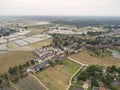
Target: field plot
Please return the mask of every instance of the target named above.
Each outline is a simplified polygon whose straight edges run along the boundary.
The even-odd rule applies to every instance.
[[[61,30],[56,29],[48,31],[48,33],[53,34],[77,34],[88,33],[84,31],[83,32],[81,31],[77,32],[69,30]]]
[[[39,82],[32,77],[31,76],[27,76],[27,77],[20,79],[18,81],[15,85],[17,86],[19,90],[45,90],[39,83]]]
[[[46,39],[51,38],[49,35],[43,34],[40,34],[36,35],[29,37],[24,38],[23,40],[31,44],[31,43],[35,43]]]
[[[42,33],[46,30],[38,28],[37,28],[32,27],[34,28],[32,28],[33,30],[25,35],[27,37],[31,36]]]
[[[14,42],[9,42],[8,49],[10,51],[32,51],[37,48],[39,48],[43,46],[50,45],[52,41],[52,39],[47,39],[45,40],[44,40],[34,43],[28,45],[22,46],[22,47]]]
[[[0,46],[0,50],[6,50],[7,49],[6,44],[1,44]]]
[[[22,40],[15,40],[17,41],[13,41],[20,46],[24,46],[29,44],[28,43]]]
[[[71,58],[85,64],[91,64],[89,65],[94,64],[96,64],[104,66],[109,66],[113,65],[120,66],[120,59],[117,59],[111,56],[107,56],[103,58],[99,58],[91,56],[86,52],[84,51],[85,52],[80,52],[80,53],[69,56]]]
[[[38,74],[36,74],[36,75],[43,84],[48,88],[50,89],[48,90],[65,90],[67,88],[70,77],[77,71],[80,66],[80,65],[70,60],[66,59],[62,60],[62,65],[56,65],[56,66],[52,68],[53,67],[48,68],[40,73]]]
[[[16,90],[11,84],[10,87],[6,86],[3,86],[3,88],[0,88],[0,90]]]
[[[32,43],[34,43],[40,41],[42,39],[38,38],[28,37],[26,38],[23,39],[23,40],[31,44]]]
[[[21,51],[17,52],[18,51],[14,52],[9,52],[5,54],[0,55],[0,73],[3,73],[7,72],[8,68],[11,67],[25,63],[25,62],[30,60],[35,57],[32,53],[33,52],[27,51]]]
[[[0,39],[0,45],[2,43],[6,43],[8,41],[5,39]]]
[[[9,38],[9,41],[13,41],[19,39],[17,38]]]

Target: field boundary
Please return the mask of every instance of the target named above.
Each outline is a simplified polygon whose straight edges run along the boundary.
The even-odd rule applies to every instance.
[[[19,90],[17,86],[11,82],[9,83],[17,90]]]
[[[30,73],[28,74],[31,76],[39,82],[39,84],[43,86],[46,90],[49,90],[38,78],[34,75]]]
[[[67,88],[66,89],[66,90],[70,90],[68,89],[70,88],[73,77],[85,66],[90,66],[87,64],[80,63],[80,62],[73,59],[69,57],[67,57],[68,59],[77,63],[81,65],[79,69],[72,75],[69,81],[69,84]]]

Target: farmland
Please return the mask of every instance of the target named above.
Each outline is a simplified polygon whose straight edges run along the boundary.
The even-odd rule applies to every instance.
[[[14,51],[16,52],[11,52],[1,55],[0,56],[0,73],[3,73],[7,72],[8,68],[11,67],[25,63],[25,62],[30,60],[35,57],[32,53],[33,52],[25,51],[18,51],[20,52]]]
[[[0,88],[0,90],[17,90],[13,87],[15,86],[10,85],[10,87],[6,86],[3,86],[3,88]]]
[[[45,90],[38,82],[38,81],[34,79],[34,78],[30,76],[27,76],[23,78],[18,80],[19,81],[15,84],[19,90]]]
[[[70,77],[77,71],[80,66],[80,65],[74,62],[67,59],[63,59],[62,61],[62,65],[57,65],[54,67],[47,68],[47,69],[35,75],[39,78],[39,79],[45,86],[51,90],[65,90],[67,88]]]
[[[73,59],[85,64],[91,64],[89,65],[94,64],[96,64],[104,66],[108,66],[115,65],[119,67],[120,65],[120,59],[113,58],[112,56],[107,56],[103,58],[99,58],[91,56],[85,51],[81,52],[77,54],[76,54],[69,56]]]
[[[43,46],[51,44],[52,40],[53,39],[47,39],[42,41],[41,41],[27,45],[22,47],[12,42],[9,43],[8,48],[9,51],[32,51],[37,48],[39,48]]]

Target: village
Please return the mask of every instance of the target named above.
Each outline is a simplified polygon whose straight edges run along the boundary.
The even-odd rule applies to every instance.
[[[64,58],[65,58],[66,54],[64,53],[66,52],[58,48],[55,48],[51,46],[45,46],[45,47],[37,49],[36,49],[32,52],[37,55],[37,58],[33,59],[36,63],[36,64],[28,69],[27,68],[27,72],[35,72],[41,70],[46,66],[49,66],[51,61],[53,63],[54,63]]]
[[[105,28],[105,26],[99,26],[101,27],[94,26],[90,26],[80,27],[78,28],[74,26],[62,26],[52,25],[48,22],[40,22],[36,21],[38,22],[33,22],[36,26],[37,27],[30,26],[29,30],[24,23],[18,24],[19,28],[17,28],[17,32],[11,32],[7,35],[3,35],[4,33],[2,29],[4,28],[1,28],[0,49],[0,54],[3,55],[7,53],[8,54],[15,51],[15,53],[19,56],[19,54],[24,53],[22,54],[29,53],[30,53],[31,57],[27,55],[24,57],[28,57],[23,60],[24,63],[17,64],[9,66],[7,73],[3,74],[4,78],[6,76],[7,80],[1,77],[0,79],[2,83],[1,84],[11,81],[15,81],[14,78],[19,78],[21,74],[22,75],[26,74],[35,76],[40,80],[38,81],[43,81],[40,79],[45,79],[48,77],[44,77],[44,73],[50,73],[46,70],[51,70],[55,69],[55,72],[60,74],[60,75],[64,76],[69,79],[65,81],[67,82],[67,84],[64,88],[64,89],[68,87],[71,90],[72,85],[73,86],[78,86],[80,90],[92,90],[115,90],[113,89],[107,85],[108,83],[108,79],[111,79],[111,83],[113,81],[110,86],[114,86],[118,87],[120,85],[119,74],[119,68],[114,67],[116,68],[112,71],[114,72],[108,71],[112,69],[105,66],[105,67],[100,64],[100,72],[105,75],[103,75],[105,79],[106,80],[101,81],[98,79],[99,75],[99,69],[98,71],[89,69],[92,65],[90,64],[86,64],[82,62],[76,60],[82,57],[82,61],[84,61],[83,57],[87,57],[87,55],[88,55],[93,58],[98,59],[102,59],[107,56],[111,57],[112,59],[112,50],[119,50],[120,42],[119,35],[114,34],[110,36],[111,31]],[[87,54],[83,55],[84,56],[78,56],[74,58],[69,58],[73,55],[75,55],[83,53],[84,54],[85,51]],[[89,75],[89,71],[93,72],[94,71],[98,76],[93,77]],[[44,28],[43,32],[37,32],[34,30],[39,30],[39,27],[43,29]],[[42,26],[38,26],[40,25],[46,25],[47,29]],[[56,74],[51,74],[52,78]],[[118,60],[120,58],[118,57],[114,57]],[[3,29],[7,32],[8,29]],[[20,50],[21,52],[17,54]],[[59,77],[58,79],[54,79],[58,81]],[[20,82],[18,80],[16,83]],[[43,77],[40,76],[43,74]],[[119,27],[117,30],[119,31]],[[75,81],[71,80],[75,79]],[[46,83],[50,83],[49,81]],[[70,82],[69,86],[68,82]],[[51,26],[47,25],[50,24]],[[54,83],[53,86],[51,87],[54,87]],[[60,84],[59,81],[58,84]],[[23,26],[25,27],[20,27]],[[43,44],[41,43],[44,42]],[[120,55],[119,53],[118,56]],[[91,62],[93,61],[88,61]],[[70,71],[70,76],[69,74]]]

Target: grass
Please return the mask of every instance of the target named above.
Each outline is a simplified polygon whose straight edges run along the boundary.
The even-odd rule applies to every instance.
[[[1,55],[0,56],[0,74],[2,74],[8,71],[9,67],[11,67],[25,63],[25,62],[30,60],[35,57],[32,53],[33,52],[23,51],[18,51],[20,52],[14,51],[16,52],[11,52]]]
[[[54,67],[50,67],[35,75],[39,78],[39,79],[45,86],[49,88],[49,90],[65,90],[68,85],[69,80],[72,75],[79,69],[80,65],[75,62],[72,61],[68,59],[63,59],[62,61],[62,65],[57,65]]]
[[[43,33],[45,30],[41,29],[33,28],[35,30],[33,30],[29,33],[24,36],[30,37],[28,36],[33,36],[34,35]]]
[[[74,74],[78,69],[78,68],[81,66],[73,61],[69,60],[65,58],[65,59],[62,60],[63,66],[61,70],[59,70],[65,74],[69,75],[70,76]]]
[[[71,58],[82,63],[87,64],[91,64],[89,65],[96,64],[103,66],[107,66],[116,65],[118,67],[120,67],[120,59],[113,58],[112,56],[106,56],[102,58],[99,58],[91,56],[85,51],[81,52],[80,53],[69,56]]]

